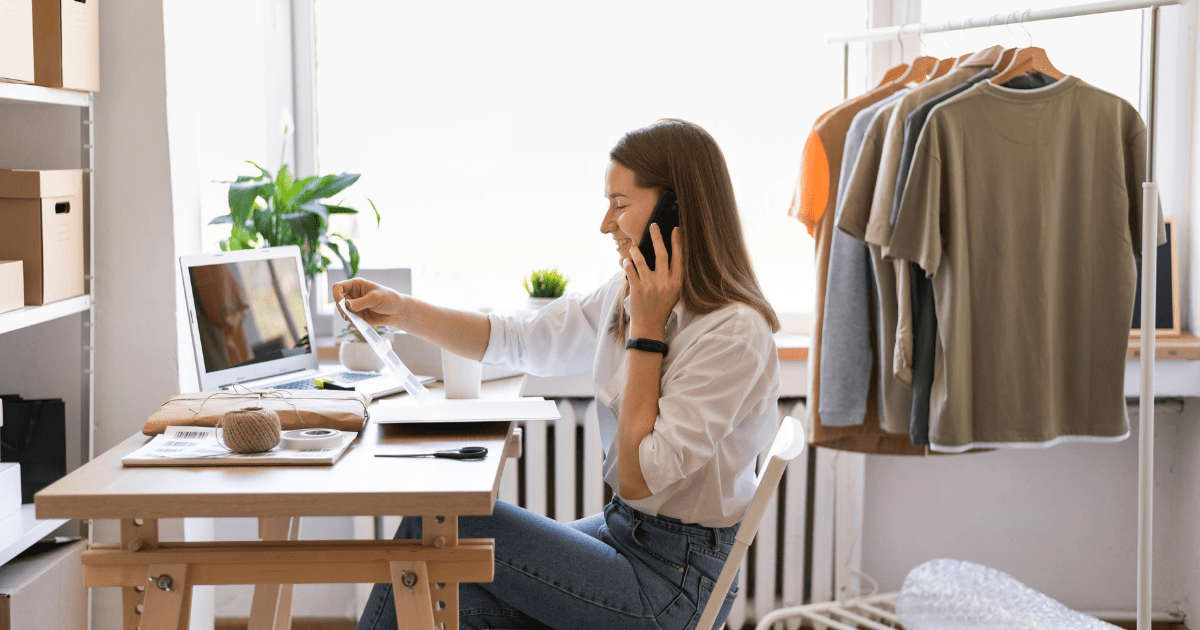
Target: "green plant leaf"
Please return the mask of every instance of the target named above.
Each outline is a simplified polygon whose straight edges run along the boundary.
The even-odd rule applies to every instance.
[[[297,205],[297,209],[304,212],[320,218],[320,227],[325,228],[328,224],[329,212],[324,204],[316,201],[308,201]]]
[[[361,260],[359,251],[355,243],[349,239],[345,239],[350,251],[350,268],[347,277],[352,278],[357,275],[360,265]]]
[[[337,205],[333,205],[325,204],[329,214],[359,214],[358,210],[353,208]]]
[[[226,224],[233,224],[233,219],[231,215],[223,215],[212,219],[209,223],[209,225]]]
[[[290,172],[287,164],[283,164],[280,168],[275,183],[281,201],[286,204],[292,201],[299,189],[293,177]]]
[[[325,244],[334,254],[341,263],[344,269],[348,269],[349,267],[346,259],[343,255],[339,246],[331,240],[326,240]]]
[[[245,180],[231,184],[228,193],[231,221],[236,225],[245,225],[260,193],[261,183],[255,180]]]
[[[271,173],[253,161],[247,160],[246,162],[252,165],[256,168],[261,172],[260,178],[262,178],[268,181],[272,181]]]
[[[360,174],[353,174],[343,173],[339,175],[328,175],[321,178],[317,185],[308,190],[306,190],[304,200],[313,199],[323,199],[331,197],[341,192],[353,184],[360,178]]]
[[[379,228],[381,221],[381,216],[374,202],[368,197],[367,200],[371,206],[374,211],[377,221],[377,229]]]

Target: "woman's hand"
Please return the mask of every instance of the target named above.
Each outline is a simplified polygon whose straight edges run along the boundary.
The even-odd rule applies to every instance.
[[[672,251],[669,265],[667,251],[658,224],[651,224],[650,229],[656,257],[654,271],[650,270],[639,249],[635,246],[629,249],[630,258],[623,264],[630,286],[630,330],[633,337],[665,341],[665,328],[672,309],[678,301],[681,293],[681,264],[682,246],[677,226],[672,233]]]
[[[396,291],[361,278],[354,278],[341,282],[335,283],[332,288],[334,301],[341,316],[348,320],[341,307],[342,298],[346,298],[350,309],[372,326],[390,325],[403,328],[408,319],[406,311],[407,303],[406,297]]]

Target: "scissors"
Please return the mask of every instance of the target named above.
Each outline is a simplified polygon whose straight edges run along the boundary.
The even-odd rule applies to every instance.
[[[454,449],[436,451],[431,453],[409,454],[388,454],[376,453],[375,457],[425,457],[446,458],[464,460],[474,460],[485,459],[489,451],[486,447],[474,446],[468,446]]]

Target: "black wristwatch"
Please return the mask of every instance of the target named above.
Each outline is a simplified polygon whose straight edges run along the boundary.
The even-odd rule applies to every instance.
[[[633,349],[651,352],[656,352],[661,353],[664,357],[668,352],[668,345],[663,342],[649,339],[639,338],[629,338],[626,343],[626,349]]]

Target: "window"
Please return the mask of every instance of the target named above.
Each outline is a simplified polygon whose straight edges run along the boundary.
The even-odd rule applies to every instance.
[[[350,192],[374,199],[384,217],[380,228],[360,217],[355,228],[365,267],[412,267],[414,294],[437,303],[464,308],[509,308],[523,301],[522,277],[535,268],[556,266],[570,278],[569,292],[590,292],[618,270],[610,239],[598,231],[607,203],[602,194],[608,151],[625,132],[664,117],[681,117],[703,126],[720,142],[730,169],[751,253],[767,296],[779,312],[811,312],[814,293],[812,240],[799,222],[787,216],[805,138],[818,114],[842,100],[842,48],[825,43],[829,33],[860,29],[865,23],[865,3],[842,4],[843,10],[815,12],[807,3],[571,3],[549,2],[489,3],[385,2],[378,0],[316,0],[318,149],[320,172],[358,172],[364,175]]]

